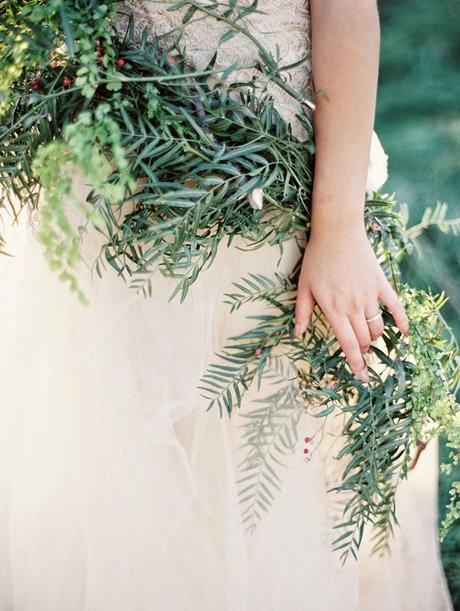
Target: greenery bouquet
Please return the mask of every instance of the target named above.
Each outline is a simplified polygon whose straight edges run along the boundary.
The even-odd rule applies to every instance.
[[[74,227],[63,203],[70,198],[84,216],[85,224],[101,234],[103,243],[94,264],[97,274],[113,272],[148,297],[157,272],[177,280],[171,298],[186,299],[188,289],[213,261],[220,243],[240,235],[251,249],[267,244],[278,248],[300,231],[308,237],[315,147],[306,91],[296,91],[284,76],[287,68],[244,29],[244,17],[257,8],[257,0],[251,3],[181,0],[169,8],[183,11],[183,28],[203,14],[228,25],[220,44],[234,36],[249,36],[258,49],[260,79],[227,80],[237,66],[215,70],[215,55],[203,71],[191,66],[180,43],[180,34],[164,37],[146,30],[137,36],[132,17],[125,16],[126,27],[120,31],[116,2],[88,0],[61,0],[25,2],[1,2],[0,51],[0,178],[3,196],[0,211],[15,222],[23,209],[40,214],[39,238],[48,262],[84,303],[76,269],[84,226]],[[293,314],[301,257],[290,274],[251,274],[234,282],[235,290],[225,296],[232,312],[256,301],[270,308],[270,313],[252,317],[254,328],[228,341],[201,379],[200,389],[210,408],[218,409],[221,416],[241,407],[246,390],[267,374],[286,381],[286,386],[245,415],[245,458],[240,481],[244,520],[251,529],[271,505],[282,482],[278,468],[297,445],[299,416],[307,409],[322,422],[333,413],[343,414],[343,445],[337,458],[346,460],[340,481],[332,491],[344,500],[334,544],[344,561],[350,554],[356,557],[366,523],[375,528],[375,551],[385,549],[396,521],[395,492],[399,481],[406,476],[413,456],[433,436],[441,432],[447,436],[452,464],[459,461],[460,413],[455,397],[459,376],[459,357],[456,343],[440,312],[446,298],[415,289],[402,282],[399,265],[423,227],[437,223],[443,230],[455,230],[460,224],[446,219],[443,205],[427,211],[421,226],[409,228],[405,206],[398,208],[393,195],[373,192],[366,202],[365,217],[368,236],[387,275],[397,288],[411,321],[409,335],[402,336],[384,309],[385,331],[381,342],[372,346],[371,383],[366,387],[350,373],[344,356],[320,311],[316,311],[308,338],[293,337]],[[290,124],[281,118],[265,85],[272,81],[299,102],[299,119],[307,136],[302,141],[294,136]],[[443,533],[460,514],[460,484],[454,484]],[[84,202],[73,191],[72,172],[76,165],[92,189]],[[286,359],[296,373],[294,386],[282,364]],[[7,244],[1,239],[0,247],[6,256]]]

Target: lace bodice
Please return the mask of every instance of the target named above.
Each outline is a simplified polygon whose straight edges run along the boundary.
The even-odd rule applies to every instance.
[[[285,0],[281,3],[277,0],[258,0],[257,12],[250,13],[242,19],[241,24],[259,43],[275,57],[281,67],[294,64],[304,57],[308,57],[301,65],[283,72],[284,77],[295,89],[304,92],[307,99],[312,99],[312,86],[309,56],[311,44],[309,0]],[[259,48],[242,32],[218,46],[220,38],[229,28],[228,24],[211,16],[196,13],[193,18],[185,27],[180,43],[185,50],[186,55],[198,70],[205,68],[217,48],[215,69],[224,68],[234,63],[247,68],[236,71],[230,75],[229,80],[251,77],[253,72],[260,75],[257,65],[259,58]],[[121,12],[132,13],[135,18],[135,27],[139,33],[146,28],[156,33],[163,34],[182,26],[181,22],[187,7],[172,11],[167,9],[175,2],[161,2],[126,0],[122,3]],[[275,105],[282,116],[291,122],[294,132],[298,137],[302,137],[302,128],[295,118],[299,103],[291,96],[270,82],[268,89],[275,99]],[[250,5],[253,0],[239,0],[240,5]]]

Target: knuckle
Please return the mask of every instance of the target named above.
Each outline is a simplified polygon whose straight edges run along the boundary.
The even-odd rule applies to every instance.
[[[303,326],[304,325],[308,324],[309,320],[309,317],[305,315],[300,315],[295,317],[295,324]]]
[[[308,311],[305,305],[299,304],[298,305],[295,310],[294,319],[295,317],[296,322],[301,322],[307,319],[308,319]]]
[[[351,312],[356,312],[362,309],[362,299],[357,295],[352,295],[349,301],[349,308]]]
[[[305,308],[307,303],[306,296],[305,294],[298,294],[296,299],[296,303],[295,308],[296,313],[303,311]]]
[[[403,309],[398,297],[396,293],[392,288],[388,298],[388,307],[393,311]]]
[[[301,298],[307,291],[307,287],[308,289],[306,282],[302,281],[302,279],[300,279],[297,285],[297,298]]]
[[[338,320],[340,316],[340,310],[334,304],[329,301],[325,300],[321,305],[321,308],[323,312],[326,316],[330,322]]]
[[[341,310],[341,301],[338,295],[336,294],[335,294],[331,296],[326,300],[327,307],[331,313],[336,314],[338,314]]]
[[[363,302],[366,304],[375,304],[377,301],[378,288],[375,289],[371,291],[367,289],[363,294]]]
[[[393,313],[397,308],[398,304],[398,302],[397,298],[393,295],[389,295],[386,301],[387,309],[388,307],[389,311]]]
[[[370,326],[370,331],[371,335],[376,335],[374,334],[380,335],[383,333],[384,329],[384,324],[382,320],[381,319],[377,321],[373,321],[371,325]]]
[[[404,307],[397,297],[396,296],[393,306],[395,310],[395,311],[402,315],[405,315]]]
[[[357,358],[356,356],[352,356],[349,360],[350,366],[354,372],[360,372],[364,367],[364,362],[362,358],[362,357]]]
[[[333,293],[329,296],[328,300],[331,308],[337,311],[343,311],[347,306],[349,304],[350,298],[347,292],[346,292],[341,289],[335,289]]]
[[[371,338],[374,340],[378,339],[383,333],[384,329],[383,326],[380,328],[372,329],[371,332]]]
[[[344,338],[341,342],[341,346],[345,354],[352,355],[354,351],[355,345],[350,339]]]

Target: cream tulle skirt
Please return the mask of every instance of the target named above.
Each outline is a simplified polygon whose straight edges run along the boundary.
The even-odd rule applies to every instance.
[[[327,435],[309,463],[304,460],[302,437],[318,426],[306,414],[301,421],[299,447],[289,468],[280,473],[284,481],[283,491],[254,534],[247,534],[241,525],[236,484],[242,419],[238,413],[221,419],[217,411],[208,411],[196,387],[213,355],[229,336],[248,328],[247,310],[231,314],[222,300],[231,283],[250,271],[269,274],[275,269],[289,273],[299,253],[294,239],[286,245],[280,261],[278,248],[265,247],[250,253],[222,245],[215,261],[192,288],[184,303],[167,301],[174,284],[158,274],[151,299],[135,293],[109,270],[102,280],[81,274],[91,305],[83,306],[49,269],[26,222],[7,231],[9,256],[0,258],[1,407],[0,452],[0,611],[443,611],[451,609],[441,569],[435,536],[437,459],[435,443],[427,449],[409,480],[399,487],[400,526],[390,559],[369,558],[365,542],[359,563],[351,560],[342,568],[337,554],[330,551],[331,527],[338,507],[325,490],[341,471],[333,458],[337,436]],[[264,383],[259,393],[251,389],[241,409],[249,409],[252,398],[264,393]]]

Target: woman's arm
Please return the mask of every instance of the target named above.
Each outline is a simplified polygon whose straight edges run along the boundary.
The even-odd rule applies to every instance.
[[[318,304],[330,323],[354,373],[364,382],[369,379],[362,353],[368,349],[371,339],[377,339],[383,332],[382,318],[370,323],[365,322],[379,310],[379,300],[385,304],[402,332],[407,332],[408,320],[402,306],[380,267],[366,235],[364,224],[365,191],[375,110],[379,60],[380,26],[376,0],[310,0],[312,23],[312,76],[316,94],[314,119],[316,154],[312,204],[311,235],[306,248],[299,280],[295,317],[295,336],[301,335],[308,327],[314,305]]]

